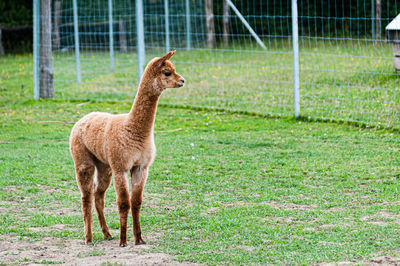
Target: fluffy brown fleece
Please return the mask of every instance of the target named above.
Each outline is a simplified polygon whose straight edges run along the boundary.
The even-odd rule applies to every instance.
[[[117,198],[117,202],[120,218],[120,246],[127,246],[127,220],[130,208],[132,210],[133,224],[133,230],[136,244],[144,244],[141,234],[140,219],[140,210],[142,202],[142,194],[148,174],[148,170],[155,157],[156,151],[153,134],[153,128],[158,100],[162,92],[167,88],[183,87],[184,79],[175,70],[174,66],[169,60],[176,51],[172,51],[162,57],[155,58],[147,65],[141,81],[132,107],[129,113],[116,115],[105,113],[96,112],[88,114],[77,122],[72,129],[70,137],[70,149],[75,165],[76,177],[82,196],[82,207],[85,230],[85,244],[92,242],[92,204],[94,198],[99,223],[105,238],[111,238],[104,214],[104,196],[113,175]],[[131,178],[131,195],[129,198],[129,174]],[[94,177],[95,168],[98,174]]]

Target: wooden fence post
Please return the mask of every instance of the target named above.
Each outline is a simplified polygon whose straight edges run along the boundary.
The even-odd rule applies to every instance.
[[[226,48],[229,44],[229,5],[228,1],[224,0],[223,5],[223,39],[224,45]]]
[[[40,0],[40,61],[39,65],[40,71],[40,98],[54,98],[54,86],[53,82],[54,74],[53,70],[52,53],[52,45],[51,38],[52,34],[51,27],[51,0]]]
[[[55,1],[54,4],[54,14],[53,33],[53,45],[55,50],[59,50],[60,48],[61,43],[60,40],[60,30],[61,18],[62,2],[60,1]]]
[[[125,24],[124,20],[120,19],[119,22],[119,36],[120,48],[121,52],[127,52],[127,44],[126,33]]]
[[[207,31],[207,47],[212,49],[213,48],[215,47],[215,29],[214,22],[213,5],[213,1],[211,0],[205,0],[206,23]]]
[[[376,26],[375,35],[377,40],[381,39],[381,0],[376,0],[376,22],[375,20]]]

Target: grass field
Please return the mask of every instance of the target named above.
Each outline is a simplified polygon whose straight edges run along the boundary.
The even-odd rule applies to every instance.
[[[380,127],[393,127],[399,129],[400,105],[400,90],[399,83],[400,73],[394,72],[392,59],[393,55],[391,44],[383,42],[376,44],[354,41],[343,42],[326,40],[319,42],[303,39],[300,43],[300,96],[301,116],[312,119],[352,121]],[[173,58],[179,72],[187,79],[187,86],[185,90],[166,93],[161,102],[176,105],[211,107],[252,112],[275,116],[292,117],[294,113],[293,95],[292,58],[291,43],[287,41],[266,42],[268,50],[264,51],[247,43],[227,49],[219,46],[219,50],[195,49],[191,51],[179,50]],[[77,100],[93,99],[106,100],[126,100],[134,98],[137,79],[137,61],[135,53],[115,53],[115,71],[110,71],[108,54],[104,51],[82,51],[81,56],[82,84],[76,86],[75,56],[70,52],[59,52],[54,54],[54,60],[56,95],[58,99]],[[32,75],[30,71],[32,63],[29,56],[9,57],[2,65],[2,74],[21,78],[30,85]],[[147,50],[146,60],[165,53],[164,49]]]
[[[302,41],[300,50],[301,114],[304,117],[338,120],[354,121],[382,127],[397,127],[400,114],[400,104],[398,80],[400,75],[393,70],[391,45],[383,43],[378,45],[362,44],[355,42],[336,43]],[[199,49],[188,52],[180,49],[173,59],[180,72],[188,81],[188,89],[165,95],[163,103],[224,108],[231,110],[240,110],[285,117],[292,116],[294,112],[293,96],[292,53],[288,42],[282,41],[275,44],[269,44],[270,48],[267,52],[245,45],[225,50],[205,50]],[[106,53],[96,53],[82,54],[83,85],[71,86],[75,80],[74,56],[70,54],[60,54],[55,59],[60,91],[66,99],[98,98],[103,99],[125,99],[134,95],[132,88],[137,79],[136,54],[117,54],[114,74],[109,69],[109,59]],[[155,50],[147,53],[147,60],[163,54],[165,50]]]
[[[400,136],[397,132],[358,128],[332,123],[312,123],[287,119],[270,119],[231,113],[173,108],[162,105],[158,110],[155,130],[183,129],[181,131],[157,134],[155,138],[158,152],[145,189],[142,216],[143,234],[149,248],[140,252],[172,254],[172,260],[211,264],[303,264],[350,261],[354,263],[400,262]],[[125,101],[58,101],[50,100],[32,101],[31,69],[32,65],[29,56],[1,57],[0,104],[0,251],[2,263],[59,263],[86,258],[103,262],[112,262],[110,247],[115,247],[113,254],[127,252],[118,248],[115,241],[104,241],[96,219],[94,221],[94,245],[85,249],[82,216],[80,210],[80,194],[77,187],[67,141],[72,124],[43,123],[39,121],[56,121],[73,122],[91,111],[104,111],[114,113],[127,112],[130,108],[134,90],[126,94]],[[80,249],[71,255],[68,261],[60,255],[68,250],[61,250],[59,259],[45,257],[52,249],[47,249],[41,259],[28,255],[38,246],[55,245],[54,242],[77,243]],[[106,217],[114,237],[118,237],[119,222],[114,189],[111,185],[106,195]],[[169,91],[165,98],[186,93],[184,89]],[[132,245],[132,228],[128,235]],[[139,248],[132,246],[132,253]],[[20,243],[24,248],[15,248]]]

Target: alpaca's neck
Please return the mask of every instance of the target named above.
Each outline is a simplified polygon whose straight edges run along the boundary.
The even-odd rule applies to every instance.
[[[154,95],[150,93],[146,86],[152,86],[144,81],[140,85],[133,104],[128,116],[128,125],[136,134],[140,135],[144,138],[149,136],[153,131],[153,129],[159,96],[160,95]]]

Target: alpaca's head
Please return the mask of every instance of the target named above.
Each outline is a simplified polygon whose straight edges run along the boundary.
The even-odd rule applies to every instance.
[[[176,72],[175,67],[169,59],[175,54],[175,51],[171,51],[162,57],[156,58],[149,62],[146,68],[143,78],[144,79],[151,83],[151,87],[155,93],[161,93],[167,88],[178,88],[184,86],[185,81],[183,77]]]

